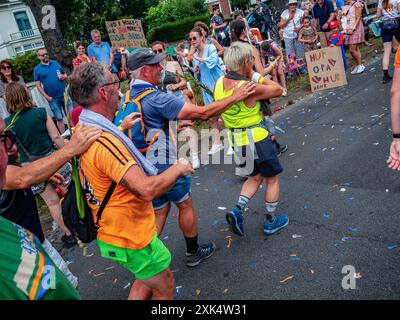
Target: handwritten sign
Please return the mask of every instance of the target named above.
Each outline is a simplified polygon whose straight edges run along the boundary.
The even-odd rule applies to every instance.
[[[106,27],[113,47],[136,48],[140,48],[147,47],[147,42],[143,30],[142,25],[140,20],[130,19],[123,19],[125,20],[111,21],[106,21]]]
[[[336,46],[337,47],[330,47],[308,52],[306,54],[306,58],[307,64],[311,87],[313,92],[334,88],[347,85],[347,80],[345,72],[341,48]]]

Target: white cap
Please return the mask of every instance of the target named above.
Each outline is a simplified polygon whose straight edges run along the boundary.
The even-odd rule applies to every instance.
[[[296,0],[289,0],[288,5],[295,4],[297,5],[298,3],[298,1]]]

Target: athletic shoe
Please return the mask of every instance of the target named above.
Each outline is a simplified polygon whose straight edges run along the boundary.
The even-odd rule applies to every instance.
[[[204,245],[200,246],[196,254],[192,254],[186,253],[187,259],[187,263],[185,264],[189,267],[194,267],[198,265],[204,260],[212,256],[216,251],[216,247],[215,243],[211,242],[211,243]]]
[[[289,220],[288,216],[283,214],[284,215],[275,215],[272,221],[271,222],[267,221],[264,221],[264,234],[268,236],[269,235],[271,235],[275,233],[281,229],[285,227],[289,224]]]
[[[284,89],[282,95],[284,97],[288,96],[287,95],[287,89]]]
[[[208,155],[212,155],[217,153],[224,149],[222,144],[213,144],[212,147],[208,153]]]
[[[235,153],[232,147],[230,146],[229,146],[227,151],[226,154],[228,156],[234,155]]]
[[[226,219],[229,224],[231,227],[232,232],[238,235],[243,236],[244,234],[243,224],[244,220],[243,218],[243,214],[239,206],[236,205],[230,212],[226,214]]]
[[[351,74],[357,74],[358,73],[359,65],[357,65],[351,72]]]
[[[195,168],[195,170],[200,168],[200,161],[198,157],[192,157],[192,166],[194,170]]]
[[[384,75],[383,78],[382,83],[387,83],[391,81],[392,79],[392,77],[388,74],[386,75]]]
[[[286,145],[280,145],[280,146],[277,151],[278,157],[282,155],[281,154],[285,153],[288,149],[288,146]]]
[[[356,73],[357,74],[359,74],[365,71],[365,67],[363,64],[359,65]]]

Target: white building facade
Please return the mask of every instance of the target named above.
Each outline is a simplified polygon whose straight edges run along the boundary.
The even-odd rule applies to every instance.
[[[17,54],[22,54],[28,51],[36,50],[45,47],[35,19],[29,7],[22,2],[17,0],[0,0],[0,60],[14,58]]]

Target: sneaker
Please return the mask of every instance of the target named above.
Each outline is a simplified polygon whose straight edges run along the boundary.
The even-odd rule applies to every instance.
[[[363,64],[359,65],[356,73],[357,74],[359,74],[365,71],[365,67]]]
[[[228,223],[231,227],[232,232],[238,235],[243,236],[244,234],[243,223],[244,221],[242,212],[240,208],[241,207],[235,206],[230,212],[226,214],[226,219]]]
[[[357,65],[351,72],[351,74],[357,74],[358,73],[359,65]]]
[[[383,78],[382,83],[387,83],[391,81],[392,79],[393,78],[389,75],[384,75]]]
[[[224,149],[222,144],[213,144],[212,147],[208,153],[208,155],[212,155],[217,153]]]
[[[204,260],[212,256],[216,251],[216,247],[215,243],[211,242],[211,243],[204,245],[200,246],[196,254],[192,254],[186,253],[187,259],[187,263],[185,264],[189,267],[194,267],[198,265]]]
[[[282,95],[284,97],[288,96],[287,95],[287,89],[284,89]]]
[[[195,170],[200,168],[200,161],[198,157],[192,157],[192,166],[194,170],[195,168]]]
[[[235,154],[235,153],[232,147],[230,146],[229,146],[227,151],[226,154],[227,156],[231,156]]]
[[[264,234],[268,236],[269,235],[271,235],[275,233],[281,229],[285,227],[289,224],[289,220],[288,216],[283,214],[284,215],[275,215],[272,221],[271,222],[267,221],[264,221]]]
[[[68,236],[66,234],[62,236],[61,239],[63,242],[63,246],[66,248],[71,248],[76,245],[78,244],[76,239],[72,234]]]
[[[288,149],[288,146],[286,145],[280,145],[280,146],[277,151],[278,157],[282,155],[281,154],[285,153]]]

